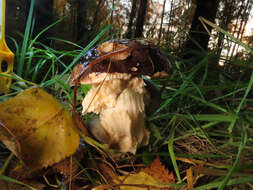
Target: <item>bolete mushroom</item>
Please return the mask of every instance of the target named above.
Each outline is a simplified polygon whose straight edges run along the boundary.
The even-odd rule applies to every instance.
[[[150,95],[145,87],[145,83],[140,75],[152,76],[161,74],[168,70],[170,65],[167,57],[162,54],[158,48],[148,41],[144,40],[116,40],[114,41],[108,41],[89,51],[81,58],[79,63],[74,67],[70,81],[70,85],[78,83],[85,84],[91,84],[92,86],[82,103],[83,109],[82,113],[92,112],[99,114],[99,118],[93,121],[89,124],[91,133],[104,144],[106,144],[111,148],[117,149],[121,152],[128,152],[135,153],[138,146],[148,145],[149,133],[145,127],[145,106],[150,100]]]

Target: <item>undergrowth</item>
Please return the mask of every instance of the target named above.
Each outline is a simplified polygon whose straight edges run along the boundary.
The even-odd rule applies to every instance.
[[[251,68],[246,67],[251,63],[244,60],[237,60],[235,65],[231,62],[230,66],[238,72],[228,73],[225,67],[219,69],[219,73],[215,78],[211,78],[213,71],[208,67],[214,59],[219,61],[214,52],[207,53],[192,67],[188,69],[186,61],[180,58],[170,55],[172,64],[172,72],[169,83],[164,89],[160,106],[147,117],[147,125],[151,133],[150,142],[148,146],[138,150],[137,155],[128,155],[119,162],[135,164],[141,163],[150,164],[155,157],[159,156],[168,169],[174,172],[176,177],[176,189],[187,188],[187,171],[191,166],[195,182],[194,189],[198,190],[213,189],[248,189],[253,188],[253,105],[252,93],[253,77]],[[12,77],[13,81],[10,93],[0,96],[1,102],[17,94],[22,90],[34,86],[45,88],[63,102],[67,99],[71,102],[73,101],[73,89],[67,84],[73,67],[84,53],[99,42],[102,36],[109,31],[111,25],[104,26],[96,37],[84,48],[70,42],[64,41],[76,47],[73,51],[58,51],[37,41],[38,37],[49,28],[58,23],[57,22],[45,29],[33,39],[31,39],[32,19],[32,9],[31,7],[23,42],[20,46],[13,38],[12,40],[16,47],[15,54],[15,74],[0,74],[2,76]],[[84,170],[86,183],[98,184],[93,178],[94,172],[85,169],[85,163],[79,162],[79,167]],[[213,26],[217,30],[248,50],[253,55],[253,50],[243,44],[225,31]],[[86,144],[87,150],[87,156],[91,160],[97,159],[96,149]],[[2,144],[0,156],[2,164],[6,159],[9,153]],[[79,90],[78,102],[82,99],[81,95],[87,93],[88,87],[82,86]],[[164,81],[160,80],[151,80],[152,84],[161,89]],[[21,184],[14,179],[0,175],[0,179]],[[66,57],[73,59],[70,63],[64,63]]]

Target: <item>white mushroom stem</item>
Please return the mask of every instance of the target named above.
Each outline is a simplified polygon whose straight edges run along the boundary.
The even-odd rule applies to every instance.
[[[135,153],[138,146],[144,145],[148,144],[149,137],[149,133],[145,128],[145,106],[144,102],[146,102],[148,95],[147,91],[145,89],[143,80],[139,77],[134,77],[127,80],[118,79],[114,79],[110,81],[105,81],[103,85],[99,91],[97,89],[99,88],[99,84],[93,85],[91,89],[83,101],[83,113],[90,112],[100,113],[99,119],[91,123],[91,131],[94,136],[99,139],[102,143],[106,144],[110,147],[118,150],[121,152],[128,152]],[[95,96],[94,100],[90,103],[94,96]],[[91,105],[88,107],[89,103]]]

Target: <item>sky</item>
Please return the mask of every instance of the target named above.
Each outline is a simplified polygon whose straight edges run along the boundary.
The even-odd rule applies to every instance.
[[[245,29],[245,35],[248,36],[251,34],[252,34],[253,30],[253,8],[251,11],[251,14]]]

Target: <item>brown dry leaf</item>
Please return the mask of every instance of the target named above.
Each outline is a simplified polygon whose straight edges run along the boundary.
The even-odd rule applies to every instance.
[[[19,158],[23,161],[26,166],[32,169],[39,169],[58,162],[76,151],[80,138],[76,130],[71,116],[58,101],[45,91],[37,88],[32,88],[22,92],[15,97],[0,104],[0,122],[6,127],[0,127],[0,140]],[[20,147],[17,147],[17,141],[18,143]]]
[[[175,183],[175,179],[173,173],[168,171],[162,164],[159,157],[157,157],[152,163],[150,166],[143,169],[141,170],[144,172],[150,175],[164,183]]]
[[[173,173],[169,173],[167,169],[163,166],[159,158],[156,158],[149,167],[147,167],[143,169],[139,172],[135,174],[132,174],[128,176],[121,176],[117,177],[114,181],[120,188],[122,190],[137,190],[150,189],[148,190],[162,189],[166,190],[170,189],[174,189],[165,184],[170,183],[175,183],[175,181]]]
[[[71,178],[72,177],[77,174],[79,166],[78,165],[74,160],[73,162],[73,158],[70,157],[70,158],[65,159],[60,162],[57,163],[52,166],[53,171],[59,172],[62,175],[67,179]]]

